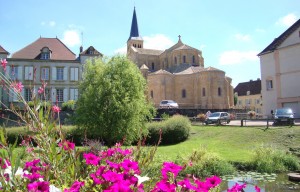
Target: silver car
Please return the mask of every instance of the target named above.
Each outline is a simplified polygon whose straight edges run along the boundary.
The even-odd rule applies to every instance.
[[[224,122],[229,123],[230,121],[230,117],[229,113],[225,112],[213,112],[215,113],[211,113],[208,117],[206,117],[205,123],[206,125],[211,124],[220,124]]]
[[[160,103],[159,108],[168,108],[166,109],[174,108],[178,108],[179,106],[177,105],[179,104],[172,100],[162,100]]]

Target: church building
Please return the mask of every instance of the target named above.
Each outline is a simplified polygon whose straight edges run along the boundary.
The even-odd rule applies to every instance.
[[[214,109],[226,109],[230,108],[234,105],[233,101],[234,97],[233,94],[232,79],[226,76],[224,71],[211,67],[204,67],[204,59],[201,51],[188,45],[183,43],[180,35],[177,43],[171,47],[165,50],[157,50],[144,48],[143,40],[139,33],[136,12],[134,7],[130,35],[127,44],[127,57],[135,63],[140,69],[142,73],[147,80],[148,88],[148,98],[158,107],[161,100],[173,100],[177,102],[180,108]]]

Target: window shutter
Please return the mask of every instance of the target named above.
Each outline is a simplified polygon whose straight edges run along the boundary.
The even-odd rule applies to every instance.
[[[63,80],[66,80],[64,81],[68,80],[68,71],[67,67],[64,67],[63,73],[64,72],[63,76]]]
[[[22,80],[22,75],[23,69],[22,71],[22,66],[18,66],[18,78],[17,76],[18,80]]]
[[[68,101],[68,90],[66,87],[63,91],[63,100],[64,102]]]
[[[76,68],[70,68],[70,80],[73,81],[75,80],[75,75],[74,77],[75,73],[74,75],[74,69]]]
[[[7,65],[5,74],[6,78],[10,78],[10,68],[12,67],[8,66]]]
[[[33,71],[33,67],[31,65],[29,68],[29,80],[33,80],[33,75],[34,77]]]
[[[52,80],[56,80],[56,74],[57,72],[56,67],[52,67]]]
[[[26,66],[25,69],[25,80],[29,80],[29,67]]]
[[[78,89],[74,89],[74,100],[77,101],[78,99]]]
[[[79,72],[78,68],[75,68],[75,78],[74,76],[75,79],[73,80],[78,81],[78,70]]]
[[[75,89],[70,89],[70,100],[75,100],[74,97],[74,93],[75,95],[74,90]]]
[[[52,88],[51,93],[51,99],[54,104],[56,101],[56,89],[54,88]]]

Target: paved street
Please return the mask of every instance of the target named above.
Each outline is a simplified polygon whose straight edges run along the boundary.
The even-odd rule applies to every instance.
[[[244,126],[267,126],[267,121],[265,120],[253,119],[255,120],[245,120],[244,122]],[[237,126],[241,126],[241,120],[231,120],[231,122],[227,125]],[[300,125],[300,121],[298,119],[295,124],[295,125],[299,126]],[[269,126],[273,126],[272,123],[273,125],[273,121],[270,120],[269,122]]]

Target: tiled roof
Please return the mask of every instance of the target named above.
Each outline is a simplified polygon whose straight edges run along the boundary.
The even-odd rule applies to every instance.
[[[8,50],[7,52],[0,44],[0,53],[5,54],[9,54]]]
[[[260,56],[267,53],[272,52],[279,46],[280,46],[280,44],[296,30],[300,27],[300,19],[297,21],[283,33],[277,38],[274,39],[272,43],[267,46],[263,51],[258,54],[258,56]]]
[[[173,50],[178,50],[191,49],[196,49],[192,47],[185,44],[182,45],[175,49]]]
[[[144,63],[140,68],[140,69],[144,70],[142,69],[148,70],[149,69]]]
[[[238,96],[243,96],[247,95],[247,91],[250,91],[250,95],[254,95],[262,93],[261,92],[261,80],[257,80],[255,81],[249,80],[251,81],[239,83],[234,89],[234,93],[238,92]]]
[[[207,71],[222,71],[222,70],[212,67],[208,67],[204,69]]]
[[[38,59],[40,58],[41,50],[42,48],[47,47],[51,50],[51,56],[50,60],[74,60],[76,59],[76,55],[64,44],[57,38],[40,38],[28,45],[22,49],[14,53],[11,58],[26,59]]]
[[[134,10],[132,20],[130,35],[128,40],[132,38],[134,38],[139,37],[139,33],[137,20],[135,8],[134,6]]]
[[[165,74],[172,75],[171,73],[165,70],[161,69],[157,71],[150,74],[151,75],[161,74]]]
[[[90,55],[99,56],[103,56],[103,54],[101,53],[92,46],[89,47],[85,50],[80,53],[80,55]]]
[[[136,51],[140,54],[155,55],[159,55],[164,52],[161,50],[148,49],[140,48],[135,48],[135,52]]]

